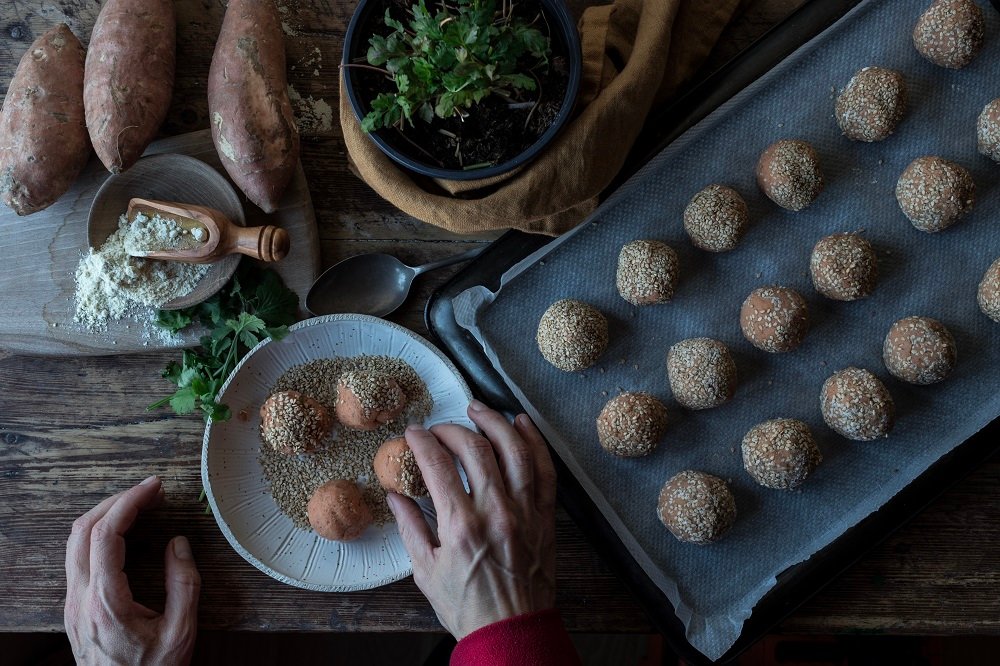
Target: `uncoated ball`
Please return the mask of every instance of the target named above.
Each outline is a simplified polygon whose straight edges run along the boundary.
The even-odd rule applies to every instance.
[[[654,450],[667,428],[668,418],[666,407],[657,399],[648,393],[638,392],[625,392],[608,401],[598,417],[596,423],[600,444],[607,452],[624,457],[639,457],[647,455]]]
[[[868,296],[874,290],[878,274],[876,255],[870,243],[859,235],[842,233],[821,238],[814,247],[810,261],[810,273],[816,291],[830,299],[845,301],[854,301]]]
[[[835,113],[838,124],[845,136],[855,141],[872,142],[884,140],[892,134],[905,113],[907,98],[905,83],[901,74],[896,71],[879,67],[865,67],[854,75],[836,101]]]
[[[358,538],[373,521],[371,511],[364,501],[360,490],[356,484],[350,480],[340,479],[324,483],[314,492],[307,505],[307,515],[311,527],[323,538],[339,541],[350,541]]]
[[[577,371],[592,366],[608,345],[608,324],[603,314],[589,304],[574,299],[562,299],[552,304],[541,317],[536,337],[538,347],[544,358],[557,368],[566,371]]]
[[[807,304],[799,293],[789,288],[778,286],[769,286],[756,289],[749,295],[742,305],[740,319],[742,331],[747,340],[759,349],[773,353],[789,352],[799,346],[807,333],[809,325]]]
[[[1000,164],[1000,97],[988,103],[984,108],[978,119],[977,130],[978,149],[980,153],[989,157]]]
[[[868,441],[887,436],[894,424],[895,414],[894,402],[886,387],[874,374],[864,369],[850,367],[835,373],[824,382],[820,395],[821,410],[824,421],[839,434],[851,440]]]
[[[715,407],[727,402],[734,394],[737,383],[737,373],[735,364],[728,349],[721,341],[703,337],[683,340],[672,346],[668,352],[667,361],[668,379],[675,399],[685,408],[697,410]]]
[[[943,230],[951,226],[972,208],[975,202],[975,185],[968,171],[956,163],[934,156],[916,158],[905,170],[897,183],[896,196],[901,209],[914,226],[919,230],[931,233]]]
[[[957,355],[955,340],[950,332],[940,321],[927,317],[910,316],[895,322],[890,329],[885,339],[883,347],[883,360],[890,373],[901,380],[918,385],[926,385],[941,381],[949,375],[955,366]]]
[[[658,518],[679,541],[703,545],[718,540],[732,527],[736,517],[736,508],[734,496],[722,479],[703,472],[687,470],[679,473],[668,480],[661,490],[658,501]]]
[[[919,18],[912,35],[914,46],[921,55],[934,64],[951,69],[960,69],[971,63],[981,49],[984,41],[985,23],[982,11],[973,0],[936,0]]]
[[[677,254],[672,248],[661,242],[653,240],[635,240],[623,246],[620,252],[616,277],[617,288],[623,299],[636,306],[667,302],[673,297],[678,278],[679,267]]]
[[[727,186],[712,184],[699,191],[692,199],[684,211],[684,227],[693,244],[700,249],[712,252],[722,252],[734,249],[742,238],[749,223],[748,205],[737,191]]]
[[[760,157],[756,171],[757,182],[760,188],[770,199],[783,208],[794,211],[802,210],[814,201],[824,189],[825,181],[815,152],[810,144],[799,140],[780,140],[767,148]]]
[[[287,455],[306,453],[316,450],[332,429],[332,421],[326,408],[315,400],[296,391],[281,391],[270,395],[260,409],[262,439],[274,449]]]
[[[807,424],[795,419],[780,418],[763,422],[750,429],[742,440],[742,456],[745,469],[758,484],[772,489],[792,489],[800,486],[822,461],[822,456]]]
[[[1000,322],[1000,257],[991,264],[987,270],[982,280],[979,285],[977,296],[979,305],[983,313],[995,321]]]
[[[386,440],[377,451],[373,461],[374,470],[381,486],[385,489],[414,499],[427,496],[428,492],[420,470],[413,453],[406,441],[403,437]]]

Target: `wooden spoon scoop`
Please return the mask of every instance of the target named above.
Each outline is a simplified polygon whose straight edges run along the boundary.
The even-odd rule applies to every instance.
[[[196,234],[200,229],[206,238],[191,248],[165,248],[136,254],[143,257],[189,263],[212,263],[234,253],[241,253],[265,262],[279,261],[287,255],[290,243],[288,234],[285,230],[272,225],[253,227],[242,227],[234,223],[221,211],[195,205],[134,198],[129,201],[127,217],[131,224],[140,213],[150,218],[157,215],[175,220],[181,227]]]

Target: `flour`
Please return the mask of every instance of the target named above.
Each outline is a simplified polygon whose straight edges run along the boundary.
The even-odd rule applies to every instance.
[[[293,86],[289,85],[288,90],[290,101],[293,107],[294,113],[299,130],[304,135],[312,135],[331,132],[333,123],[333,112],[331,106],[324,99],[316,99],[310,96],[303,98]]]
[[[158,213],[152,217],[139,213],[128,227],[124,240],[124,249],[131,256],[144,256],[150,252],[177,249],[182,250],[193,249],[202,244],[205,239],[205,230],[201,225],[189,230],[170,217],[161,217]]]
[[[128,256],[125,245],[130,225],[123,214],[119,220],[119,227],[98,251],[90,247],[80,261],[76,273],[76,310],[74,320],[92,331],[105,331],[109,322],[127,317],[149,325],[146,331],[163,336],[159,331],[152,328],[156,308],[171,300],[190,293],[209,270],[209,266],[146,259]]]

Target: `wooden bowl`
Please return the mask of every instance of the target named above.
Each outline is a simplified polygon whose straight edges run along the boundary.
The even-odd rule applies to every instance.
[[[189,156],[174,154],[162,154],[142,158],[124,173],[110,176],[98,190],[92,204],[88,220],[88,237],[91,247],[98,248],[117,230],[119,217],[126,212],[129,201],[134,197],[199,205],[219,210],[240,226],[246,226],[244,212],[238,196],[226,178],[206,163]],[[208,272],[191,292],[161,305],[159,309],[170,310],[193,306],[207,299],[217,292],[229,281],[236,269],[242,255],[234,254],[210,265]]]

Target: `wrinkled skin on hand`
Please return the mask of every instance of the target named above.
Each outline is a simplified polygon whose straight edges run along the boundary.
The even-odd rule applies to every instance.
[[[157,506],[164,499],[161,481],[155,475],[134,487],[105,500],[75,521],[67,544],[66,559],[67,593],[64,614],[65,626],[77,664],[125,664],[184,665],[190,662],[197,629],[197,609],[201,581],[187,539],[176,536],[167,546],[165,556],[166,603],[164,613],[160,614],[134,601],[123,569],[125,561],[125,535],[141,511]]]
[[[388,500],[413,563],[414,581],[429,600],[443,626],[458,640],[479,628],[522,613],[553,608],[555,599],[555,471],[543,438],[525,414],[519,415],[512,426],[501,414],[474,400],[468,414],[485,436],[458,425],[439,425],[428,430],[411,425],[404,434],[422,473],[437,512],[438,532],[435,536],[414,501],[390,492]],[[467,495],[451,455],[459,458],[471,488]]]

